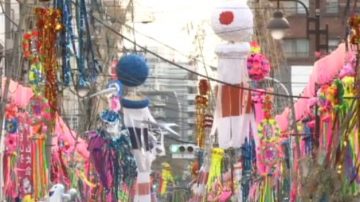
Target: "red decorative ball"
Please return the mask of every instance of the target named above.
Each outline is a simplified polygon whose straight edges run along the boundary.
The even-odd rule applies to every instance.
[[[210,85],[209,81],[205,79],[201,79],[199,82],[199,89],[200,95],[205,95],[209,92],[210,86]]]
[[[234,19],[234,15],[232,11],[225,11],[221,13],[219,19],[220,23],[224,25],[228,25],[232,23]]]

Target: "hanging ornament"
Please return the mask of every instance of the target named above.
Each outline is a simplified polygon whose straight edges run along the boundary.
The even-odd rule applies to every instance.
[[[39,42],[41,45],[39,52],[43,59],[42,63],[43,61],[46,82],[45,89],[45,97],[47,98],[50,108],[51,120],[55,120],[55,116],[57,109],[57,90],[58,92],[57,83],[57,61],[56,46],[57,34],[63,29],[63,25],[61,23],[61,11],[57,9],[39,8],[39,7],[35,9],[35,14],[37,18],[37,27]]]
[[[281,152],[282,151],[280,146],[281,144],[281,137],[280,130],[277,125],[275,119],[273,119],[271,114],[272,108],[272,104],[271,97],[266,94],[263,109],[264,107],[264,119],[260,123],[258,127],[258,135],[260,139],[260,168],[259,167],[260,172],[264,172],[267,174],[271,174],[282,157]]]
[[[220,148],[214,148],[213,150],[212,148],[211,163],[207,184],[208,191],[212,191],[214,187],[213,186],[219,178],[221,178],[222,164],[222,163],[224,156],[224,150]]]
[[[49,105],[47,99],[42,97],[43,96],[33,96],[30,100],[28,107],[29,107],[29,113],[32,117],[31,122],[31,124],[35,125],[36,124],[45,122],[46,123],[51,122],[51,113]]]
[[[196,101],[196,134],[197,144],[200,148],[204,148],[205,140],[205,128],[210,126],[211,128],[212,123],[208,116],[206,120],[206,110],[208,107],[208,96],[210,89],[210,85],[209,81],[205,79],[201,79],[198,86],[199,90],[199,95],[197,95],[195,99]]]
[[[208,94],[210,90],[210,84],[208,80],[206,79],[201,79],[199,82],[199,91],[200,95],[208,95]]]
[[[42,63],[43,58],[40,52],[42,48],[42,44],[40,40],[39,39],[39,35],[38,31],[34,30],[35,31],[25,33],[23,37],[23,44],[22,42],[23,52],[24,58],[28,60],[30,62],[29,77],[29,82],[35,94],[40,94],[41,90],[40,84],[44,81],[44,74],[43,76],[44,71]]]
[[[205,143],[205,112],[208,106],[208,100],[206,96],[204,95],[197,95],[195,99],[196,101],[196,131],[197,145],[201,148],[203,148]]]
[[[34,93],[38,95],[39,95],[41,91],[40,84],[42,84],[44,81],[43,71],[44,72],[43,66],[41,62],[39,62],[31,64],[29,72],[29,82],[31,85]]]
[[[13,118],[13,119],[6,120],[5,123],[5,129],[8,133],[13,134],[11,133],[16,133],[18,129],[19,122],[17,118]]]
[[[360,16],[356,14],[353,14],[349,19],[348,23],[351,29],[350,38],[350,43],[354,45],[359,45],[360,43]]]
[[[18,135],[14,134],[10,134],[5,137],[5,144],[6,152],[11,153],[16,152],[18,143]]]
[[[251,54],[256,54],[260,53],[261,49],[260,45],[255,41],[251,41],[253,42],[250,42],[251,50]]]
[[[29,61],[31,64],[39,62],[40,58],[38,57],[42,54],[39,53],[39,51],[42,47],[42,44],[40,40],[39,42],[39,35],[38,31],[34,30],[30,32],[26,32],[23,36],[22,47],[23,51],[23,55],[26,60],[30,60]]]
[[[174,183],[174,177],[173,177],[170,164],[166,163],[168,162],[163,162],[165,163],[162,163],[161,179],[160,192],[161,196],[163,196],[168,193],[168,184],[170,183]]]
[[[254,117],[251,99],[251,92],[246,89],[249,85],[249,76],[248,74],[246,60],[251,50],[250,43],[253,32],[254,21],[252,12],[248,5],[247,0],[237,0],[229,1],[221,0],[212,12],[211,22],[211,26],[216,35],[226,41],[226,42],[217,46],[215,50],[218,60],[218,65],[217,70],[218,80],[231,85],[227,85],[219,84],[216,93],[216,105],[213,128],[210,135],[215,135],[216,131],[219,147],[224,149],[233,148],[241,148],[246,139],[250,139],[250,134],[256,130],[256,122]]]
[[[146,63],[145,58],[135,54],[128,54],[130,55],[125,55],[121,57],[117,65],[116,73],[119,80],[123,85],[131,87],[139,86],[139,85],[143,84],[148,77],[149,73],[149,68],[147,64]]]
[[[270,64],[268,60],[264,55],[257,53],[253,53],[248,57],[247,62],[248,73],[250,78],[251,79],[255,81],[259,81],[264,79],[267,76],[269,76],[270,70]]]
[[[253,14],[251,10],[247,4],[247,0],[238,0],[234,1],[219,1],[219,2],[215,9],[212,13],[211,20],[211,25],[214,31],[218,36],[227,41],[238,42],[250,41],[251,37],[253,33]]]

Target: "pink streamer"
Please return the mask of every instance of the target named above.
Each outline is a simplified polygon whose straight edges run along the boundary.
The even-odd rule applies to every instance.
[[[346,56],[351,58],[354,54],[354,52],[346,52],[344,42],[338,46],[338,48],[328,55],[315,62],[313,71],[310,77],[309,81],[302,94],[302,96],[307,97],[314,97],[315,93],[315,84],[321,85],[329,82],[333,80],[337,76],[339,72],[343,67],[346,61]],[[308,105],[308,98],[301,98],[297,100],[294,106],[295,108],[296,119],[299,120],[305,117],[310,111]],[[286,119],[287,113],[284,112],[275,118],[280,121],[278,123],[282,131],[286,131],[288,127],[288,123],[280,122]]]

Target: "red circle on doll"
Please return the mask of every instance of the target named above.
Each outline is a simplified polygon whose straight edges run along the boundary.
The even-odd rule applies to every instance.
[[[221,13],[219,17],[219,19],[220,23],[224,25],[228,25],[232,23],[234,19],[234,15],[232,11],[225,11]]]

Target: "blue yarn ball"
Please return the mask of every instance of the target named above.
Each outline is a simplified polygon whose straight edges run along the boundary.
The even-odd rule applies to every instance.
[[[117,76],[119,80],[123,85],[133,87],[138,86],[144,83],[147,78],[149,74],[149,68],[145,61],[145,58],[135,54],[130,54],[122,56],[117,64],[116,71]]]

